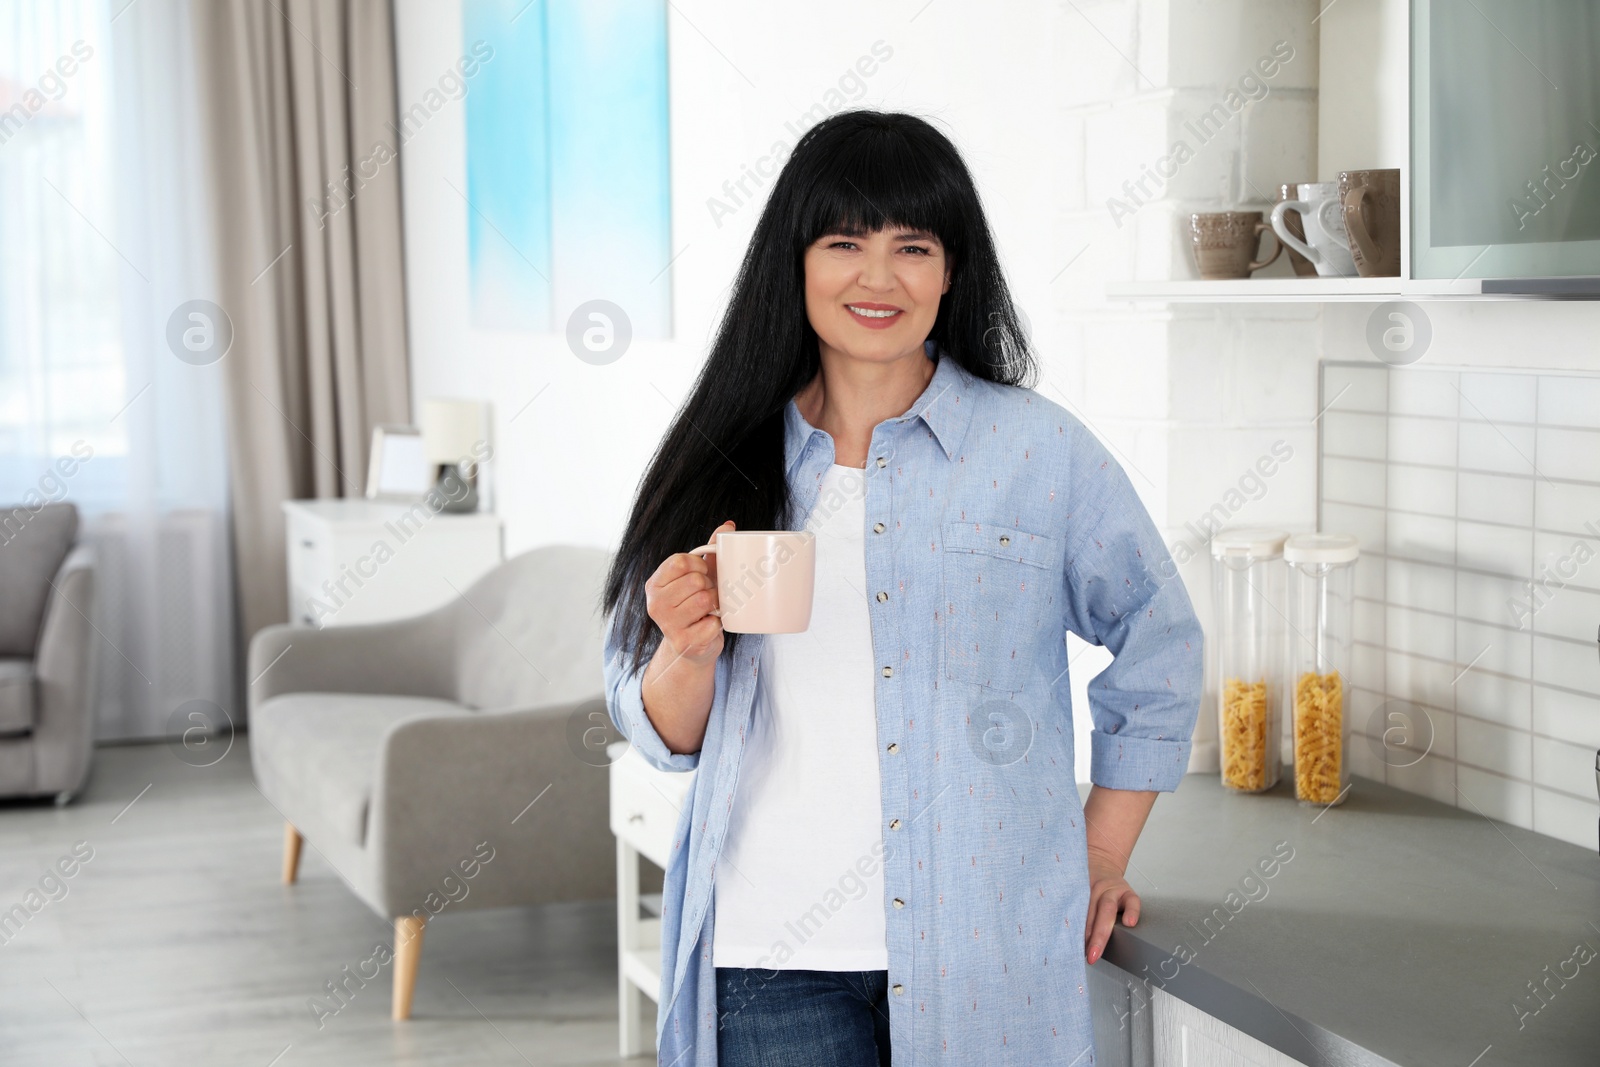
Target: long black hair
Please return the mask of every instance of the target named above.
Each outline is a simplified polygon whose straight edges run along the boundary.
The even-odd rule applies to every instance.
[[[803,258],[808,247],[827,232],[873,233],[890,226],[930,231],[941,240],[952,277],[929,335],[940,353],[984,380],[1031,387],[1038,367],[1006,285],[974,181],[952,142],[925,120],[910,114],[861,109],[841,112],[809,128],[784,164],[754,230],[708,358],[641,480],[626,528],[603,588],[603,612],[621,611],[615,623],[635,666],[653,654],[661,635],[646,611],[643,584],[666,557],[706,542],[711,532],[729,518],[741,530],[792,529],[790,494],[784,464],[784,407],[820,370],[818,338],[806,314]],[[739,635],[728,635],[723,652],[730,655]]]

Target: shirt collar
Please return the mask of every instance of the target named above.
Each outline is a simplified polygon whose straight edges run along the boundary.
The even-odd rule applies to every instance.
[[[935,342],[930,339],[924,342],[924,355],[936,362],[935,371],[924,391],[902,416],[892,420],[899,424],[919,417],[934,435],[949,459],[953,459],[970,422],[972,407],[972,376],[953,359],[936,349]],[[823,433],[801,415],[795,400],[791,397],[785,408],[785,470],[790,471],[813,435]]]

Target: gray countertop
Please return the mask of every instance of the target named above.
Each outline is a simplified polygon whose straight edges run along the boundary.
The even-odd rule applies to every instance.
[[[1297,803],[1290,778],[1265,795],[1237,795],[1223,790],[1217,774],[1189,774],[1176,792],[1159,797],[1126,872],[1144,905],[1137,927],[1116,926],[1104,959],[1311,1067],[1359,1065],[1482,1067],[1596,1067],[1600,1062],[1600,857],[1593,851],[1499,822],[1364,778],[1355,778],[1343,805],[1327,809]]]

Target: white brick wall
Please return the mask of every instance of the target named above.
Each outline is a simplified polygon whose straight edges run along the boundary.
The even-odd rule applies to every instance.
[[[1146,308],[1104,304],[1102,279],[1196,277],[1187,237],[1191,211],[1266,208],[1280,183],[1315,177],[1317,53],[1315,0],[1109,0],[1069,5],[1058,23],[1067,84],[1062,111],[1069,139],[1059,231],[1068,254],[1085,249],[1071,273],[1080,283],[1061,296],[1066,323],[1077,325],[1070,381],[1077,412],[1115,448],[1169,542],[1200,553],[1180,570],[1204,622],[1210,623],[1210,572],[1203,524],[1226,500],[1241,503],[1230,519],[1310,530],[1315,521],[1318,326],[1315,308]],[[1237,495],[1239,480],[1280,440],[1294,451],[1255,500]],[[1192,769],[1216,769],[1214,706],[1208,699],[1197,730]],[[1265,79],[1256,65],[1280,42],[1294,53]],[[1282,258],[1267,273],[1289,275],[1288,262]]]

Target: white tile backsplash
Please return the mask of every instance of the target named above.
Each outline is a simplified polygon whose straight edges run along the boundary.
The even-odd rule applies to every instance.
[[[1527,580],[1539,586],[1541,600],[1552,599],[1556,590],[1566,587],[1600,590],[1600,536],[1582,534],[1556,533],[1534,530],[1532,566]]]
[[[1357,537],[1362,554],[1372,553],[1383,554],[1385,550],[1385,511],[1379,508],[1324,502],[1321,508],[1322,528],[1351,534]],[[1361,568],[1358,563],[1358,582]]]
[[[1464,761],[1457,761],[1456,784],[1464,799],[1457,802],[1459,806],[1476,810],[1489,817],[1526,827],[1531,825],[1533,817],[1533,788],[1526,778],[1520,779],[1486,772]]]
[[[1511,678],[1475,668],[1462,674],[1454,686],[1458,712],[1515,729],[1526,731],[1533,729],[1532,702],[1533,685],[1525,678]]]
[[[1390,462],[1387,480],[1387,506],[1392,510],[1440,516],[1453,517],[1456,512],[1456,471],[1447,468],[1410,466],[1400,462]]]
[[[1389,410],[1390,415],[1426,415],[1453,419],[1457,416],[1460,394],[1459,389],[1460,375],[1450,372],[1425,371],[1409,368],[1390,373],[1388,386]]]
[[[1451,518],[1389,511],[1387,523],[1387,552],[1394,557],[1425,562],[1453,565],[1455,558],[1455,523]]]
[[[1537,454],[1535,458],[1539,475],[1545,479],[1578,481],[1592,484],[1600,481],[1600,430],[1579,430],[1548,427],[1540,427],[1537,433]]]
[[[1373,507],[1386,507],[1386,465],[1380,462],[1330,457],[1324,461],[1321,473],[1323,499]]]
[[[1536,444],[1536,431],[1534,427],[1488,422],[1463,422],[1459,424],[1458,459],[1461,469],[1530,476],[1534,473],[1534,459]]]
[[[1531,670],[1532,634],[1485,624],[1466,619],[1457,619],[1456,624],[1456,659],[1460,670],[1482,671],[1522,678],[1528,677]]]
[[[1462,471],[1458,477],[1458,517],[1466,519],[1520,526],[1532,525],[1534,479],[1466,472]]]
[[[1545,425],[1600,428],[1600,378],[1553,376],[1541,377],[1538,392],[1538,422]]]
[[[1456,565],[1464,569],[1509,576],[1520,576],[1529,573],[1533,556],[1533,537],[1530,529],[1463,521],[1456,525]]]
[[[1449,616],[1405,608],[1390,604],[1386,614],[1387,640],[1391,649],[1449,663],[1453,662],[1455,651],[1454,629],[1456,620]]]
[[[1458,437],[1457,423],[1453,420],[1393,416],[1388,421],[1388,436],[1387,457],[1391,462],[1451,467],[1456,464]]]
[[[1531,782],[1532,768],[1532,734],[1511,729],[1463,716],[1457,720],[1457,762]]]
[[[1449,804],[1465,808],[1470,807],[1459,800],[1455,785],[1457,765],[1450,758],[1435,751],[1410,766],[1391,766],[1387,768],[1386,777],[1387,784]]]
[[[1354,413],[1341,411],[1336,408],[1323,413],[1320,418],[1323,451],[1329,455],[1382,460],[1386,458],[1386,416],[1379,414]]]
[[[1391,696],[1445,709],[1454,709],[1453,683],[1456,673],[1455,665],[1442,659],[1428,659],[1398,651],[1390,635],[1391,644],[1385,658],[1387,688]],[[1396,612],[1403,609],[1389,609]]]
[[[1362,540],[1353,685],[1380,707],[1421,707],[1434,728],[1433,746],[1414,766],[1396,766],[1361,735],[1351,765],[1379,769],[1387,783],[1594,849],[1600,808],[1592,774],[1600,731],[1600,375],[1428,370],[1324,364],[1321,388],[1324,401],[1345,390],[1323,418],[1319,480],[1319,528],[1354,533]],[[1381,732],[1383,726],[1355,722],[1353,730]]]
[[[1326,368],[1323,381],[1322,403],[1331,411],[1358,411],[1387,414],[1388,372],[1381,368],[1335,365]]]
[[[1594,642],[1583,643],[1535,634],[1533,638],[1533,677],[1536,682],[1582,692],[1593,691],[1600,674],[1600,666]]]
[[[1600,700],[1593,696],[1534,685],[1533,690],[1533,728],[1536,733],[1559,738],[1593,749],[1600,749]]]
[[[1450,567],[1390,558],[1387,562],[1388,603],[1399,606],[1451,615],[1455,612],[1455,570]]]
[[[1536,418],[1536,399],[1539,379],[1530,375],[1522,375],[1466,372],[1461,374],[1459,383],[1461,391],[1460,416],[1463,420],[1484,420],[1499,423],[1533,423]]]
[[[1574,585],[1563,588],[1553,589],[1532,614],[1532,632],[1554,637],[1562,637],[1572,640],[1592,640],[1600,627],[1600,594]],[[1597,678],[1600,678],[1600,658],[1596,658]]]
[[[1540,479],[1535,482],[1535,525],[1543,530],[1579,534],[1588,532],[1589,523],[1600,531],[1600,486],[1566,482],[1554,482]]]
[[[1541,787],[1560,790],[1586,799],[1595,792],[1594,766],[1595,762],[1595,749],[1567,743],[1552,738],[1535,736],[1533,740],[1533,780]]]
[[[1596,846],[1596,804],[1593,799],[1582,800],[1551,790],[1535,788],[1533,830],[1591,849]]]
[[[1469,619],[1510,627],[1518,627],[1520,616],[1513,610],[1513,606],[1526,600],[1523,583],[1516,579],[1495,577],[1459,571],[1456,576],[1457,598],[1457,614]]]

